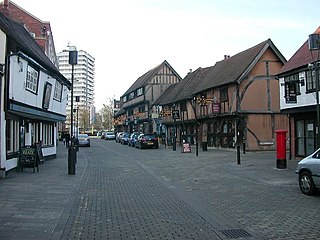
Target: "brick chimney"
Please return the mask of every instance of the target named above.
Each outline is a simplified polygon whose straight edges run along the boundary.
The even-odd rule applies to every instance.
[[[9,0],[4,0],[3,2],[3,6],[1,10],[2,13],[7,17],[9,17]]]

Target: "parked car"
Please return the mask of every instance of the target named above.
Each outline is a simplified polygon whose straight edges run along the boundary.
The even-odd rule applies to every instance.
[[[114,140],[115,139],[115,135],[114,132],[110,131],[109,131],[105,133],[105,140]]]
[[[140,134],[137,139],[135,147],[138,148],[142,149],[145,148],[158,148],[158,139],[155,134]]]
[[[79,146],[85,146],[90,147],[90,136],[89,138],[88,134],[79,134],[78,137],[79,142]]]
[[[305,158],[301,160],[298,164],[295,172],[298,174],[298,180],[300,188],[303,194],[309,195],[313,195],[320,186],[320,148],[312,154]]]
[[[124,132],[118,132],[116,135],[115,141],[119,143],[120,143],[121,137],[123,133]]]
[[[102,131],[100,137],[101,139],[105,139],[105,136],[106,132]]]
[[[128,142],[128,146],[135,147],[136,142],[139,135],[139,133],[132,133],[129,138]]]
[[[128,144],[128,142],[130,135],[129,133],[123,133],[120,140],[120,143],[124,145]]]

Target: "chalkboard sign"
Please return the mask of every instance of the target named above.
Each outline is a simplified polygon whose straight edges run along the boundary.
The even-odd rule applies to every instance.
[[[20,151],[19,164],[19,168],[22,172],[24,168],[33,168],[33,173],[35,172],[35,168],[37,168],[38,173],[39,171],[39,161],[37,155],[38,155],[37,150],[38,149],[28,146],[26,147],[22,147]]]
[[[190,153],[191,151],[191,147],[190,143],[183,143],[181,147],[181,152],[184,153]]]

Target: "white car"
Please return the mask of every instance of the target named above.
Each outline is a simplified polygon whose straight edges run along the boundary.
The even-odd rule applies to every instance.
[[[295,172],[298,174],[298,178],[300,189],[303,193],[307,195],[312,195],[316,193],[317,188],[320,188],[320,148],[312,154],[305,158],[301,160],[298,164]]]
[[[110,131],[109,131],[105,133],[105,140],[115,140],[115,136],[114,132]]]

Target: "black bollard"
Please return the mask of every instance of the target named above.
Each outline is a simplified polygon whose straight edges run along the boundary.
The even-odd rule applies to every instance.
[[[243,142],[243,154],[246,154],[246,144],[247,143]]]
[[[76,155],[76,149],[74,145],[72,143],[70,147],[69,145],[68,152],[68,174],[71,175],[75,175],[75,171]]]
[[[237,164],[240,165],[241,164],[240,159],[240,145],[238,145],[236,146],[237,152]]]

